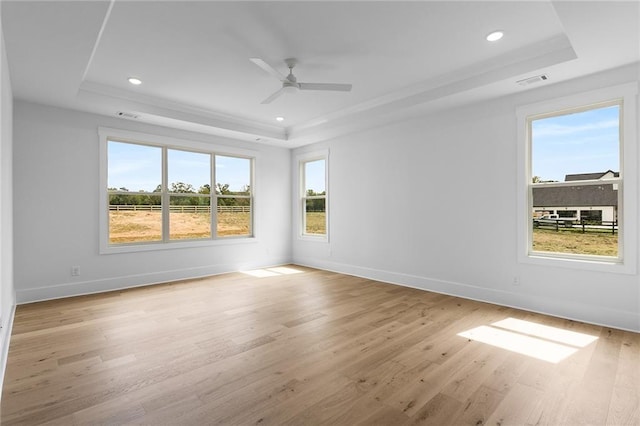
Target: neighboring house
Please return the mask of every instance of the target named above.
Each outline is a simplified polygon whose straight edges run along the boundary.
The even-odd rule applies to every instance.
[[[533,189],[533,214],[535,218],[545,214],[556,214],[560,217],[569,217],[598,222],[606,222],[617,221],[618,203],[618,183],[606,183],[607,179],[619,178],[619,172],[608,171],[604,172],[565,175],[565,181],[603,180],[603,185],[574,185],[559,187],[539,187]]]

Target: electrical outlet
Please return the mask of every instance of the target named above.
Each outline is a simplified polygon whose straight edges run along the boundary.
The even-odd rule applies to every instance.
[[[71,269],[71,276],[80,276],[80,266],[72,266]]]
[[[512,282],[513,286],[519,286],[520,284],[520,280],[519,275],[518,277],[517,275],[513,277],[513,281]]]

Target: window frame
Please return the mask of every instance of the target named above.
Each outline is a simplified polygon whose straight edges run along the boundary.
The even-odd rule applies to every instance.
[[[98,127],[100,147],[99,229],[99,254],[107,254],[208,246],[251,243],[256,242],[255,209],[256,193],[255,167],[259,157],[259,153],[255,151],[216,145],[196,141],[104,127]],[[162,148],[162,185],[163,189],[159,195],[162,197],[162,206],[169,206],[170,196],[182,196],[169,191],[167,152],[171,149],[210,155],[210,176],[211,192],[208,196],[211,209],[210,221],[211,235],[205,238],[189,239],[170,239],[169,228],[169,208],[162,208],[162,240],[134,242],[130,243],[114,244],[109,243],[109,217],[108,164],[108,141],[114,141]],[[249,226],[251,232],[247,235],[231,236],[217,236],[217,209],[218,195],[215,190],[215,155],[249,159],[250,163],[250,218]],[[129,192],[134,195],[139,192]]]
[[[299,155],[296,157],[298,174],[298,187],[297,191],[298,205],[298,212],[297,216],[299,220],[298,231],[298,238],[303,240],[325,242],[329,241],[329,186],[329,150],[320,150]],[[314,234],[306,233],[306,201],[310,199],[325,199],[325,234]],[[305,164],[320,160],[324,160],[325,195],[317,196],[306,196],[306,177]]]
[[[523,263],[629,274],[635,274],[637,267],[638,223],[633,219],[637,216],[638,168],[637,131],[637,83],[630,83],[586,92],[522,106],[516,109],[518,138],[517,152],[518,162],[517,190],[518,194],[517,219],[518,230],[517,237],[518,262]],[[576,182],[538,183],[531,182],[532,174],[531,165],[532,148],[531,121],[538,119],[589,110],[616,104],[620,104],[620,120],[619,124],[620,140],[620,177],[606,180],[607,184],[618,184],[618,256],[614,257],[533,251],[532,246],[532,191],[534,187],[543,187],[576,185]],[[581,186],[603,184],[602,180],[586,181],[578,181]]]
[[[162,201],[161,206],[162,210],[162,231],[163,239],[159,243],[168,244],[178,242],[205,241],[216,238],[215,230],[217,209],[214,209],[213,194],[189,194],[169,191],[169,150],[174,150],[199,154],[205,154],[209,156],[209,181],[210,187],[213,181],[215,153],[189,148],[184,148],[166,145],[168,146],[160,146],[162,153],[163,172],[162,177]],[[177,239],[171,239],[170,229],[171,225],[170,212],[171,214],[171,201],[172,197],[182,198],[191,197],[209,198],[210,218],[210,236],[205,238]],[[132,245],[137,245],[142,243],[129,243]],[[166,204],[169,208],[165,209],[163,208]],[[121,246],[119,245],[108,244],[111,246]],[[108,139],[107,143],[115,138]]]
[[[211,204],[212,218],[212,238],[217,239],[250,238],[254,237],[254,190],[253,190],[255,171],[255,159],[251,157],[247,157],[242,155],[233,155],[228,153],[218,152],[211,152],[212,167],[211,180],[212,185],[211,188],[212,193],[210,194],[212,199]],[[218,194],[217,188],[216,159],[219,156],[224,157],[243,158],[251,160],[250,167],[249,195],[230,195]],[[217,224],[218,206],[219,199],[249,199],[249,211],[250,215],[249,226],[249,235],[227,236],[218,236]]]

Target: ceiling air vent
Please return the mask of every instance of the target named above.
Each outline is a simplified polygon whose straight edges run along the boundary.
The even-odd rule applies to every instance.
[[[134,119],[138,119],[139,117],[139,116],[133,113],[120,111],[116,113],[116,115],[123,118]]]
[[[522,86],[526,86],[548,80],[548,76],[545,74],[541,74],[543,75],[539,75],[519,80],[516,83]]]

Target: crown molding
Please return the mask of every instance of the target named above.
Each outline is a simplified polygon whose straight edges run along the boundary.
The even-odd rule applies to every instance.
[[[118,112],[124,112],[136,116],[128,118],[140,121],[168,127],[174,127],[197,132],[236,138],[263,142],[270,141],[287,141],[287,133],[284,127],[259,122],[253,120],[192,106],[169,100],[135,93],[110,86],[84,80],[78,91],[77,98],[83,100],[93,99],[97,97],[114,99],[117,106],[110,113],[116,116]]]

